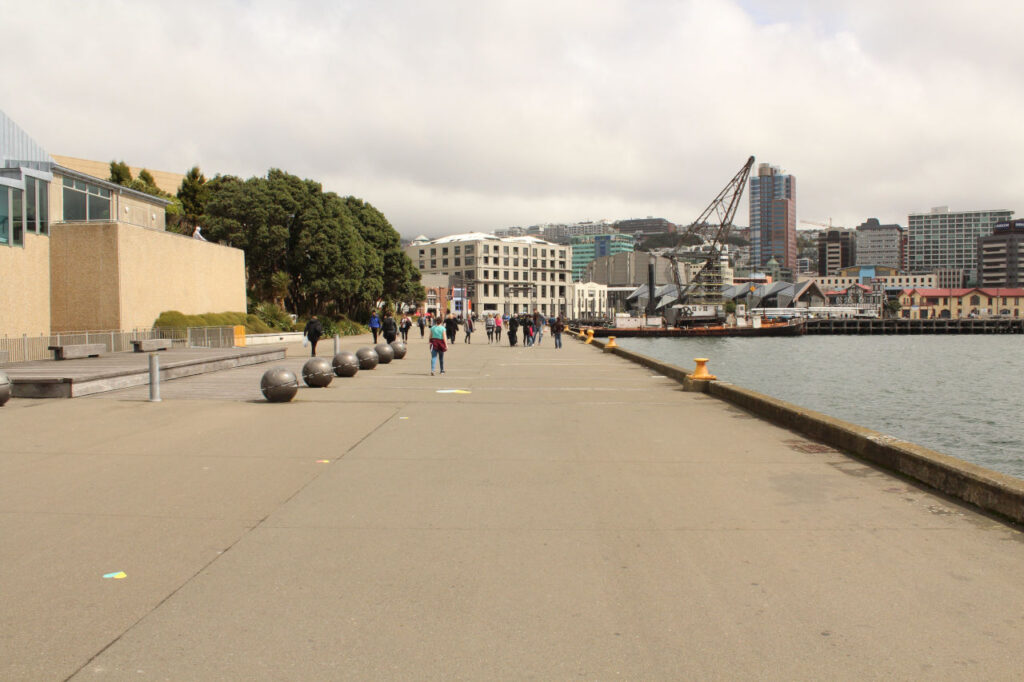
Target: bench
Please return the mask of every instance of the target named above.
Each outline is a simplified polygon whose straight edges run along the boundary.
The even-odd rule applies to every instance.
[[[49,350],[53,351],[54,355],[54,360],[62,360],[91,357],[97,357],[106,351],[106,345],[102,343],[94,344],[69,344],[48,346]]]
[[[162,350],[170,350],[174,342],[170,339],[148,339],[146,340],[132,340],[132,342],[134,352],[144,352]]]

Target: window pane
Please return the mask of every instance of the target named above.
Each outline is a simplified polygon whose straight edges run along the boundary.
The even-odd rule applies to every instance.
[[[73,181],[69,178],[65,177],[61,180],[63,180],[63,186],[66,187],[73,187]]]
[[[69,188],[65,187],[63,191],[63,221],[84,221],[87,219],[86,206],[86,195],[82,193]]]
[[[76,180],[75,179],[74,184],[75,189],[77,189],[81,191],[86,191],[87,187],[87,184],[82,181]]]
[[[0,186],[0,244],[9,244],[10,223],[9,218],[8,188],[5,186]]]
[[[110,200],[101,197],[90,195],[88,198],[88,219],[91,221],[110,221]]]
[[[23,191],[11,188],[11,212],[12,234],[11,243],[14,245],[23,245]]]
[[[49,220],[48,217],[48,195],[49,183],[40,180],[38,186],[39,208],[38,214],[39,220],[39,234],[48,235]]]
[[[28,176],[25,180],[26,189],[25,194],[26,223],[26,230],[29,232],[38,232],[36,222],[36,186],[37,180]]]

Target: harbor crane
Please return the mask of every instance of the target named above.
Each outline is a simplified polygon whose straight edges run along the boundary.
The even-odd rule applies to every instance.
[[[683,285],[679,270],[678,256],[681,246],[667,253],[676,287],[678,302],[687,305],[703,305],[722,306],[721,252],[731,229],[733,220],[755,159],[751,155],[745,164],[689,227],[684,235],[696,235],[705,243],[710,243],[708,255],[687,283]]]

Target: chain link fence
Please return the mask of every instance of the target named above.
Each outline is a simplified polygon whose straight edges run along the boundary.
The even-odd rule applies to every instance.
[[[173,341],[173,348],[230,348],[234,346],[234,327],[203,327],[182,329],[166,328],[137,329],[129,331],[96,331],[64,332],[47,335],[13,337],[9,336],[0,337],[0,362],[18,362],[47,359],[53,356],[48,346],[104,343],[107,352],[124,352],[133,350],[132,341],[155,339],[169,339]]]

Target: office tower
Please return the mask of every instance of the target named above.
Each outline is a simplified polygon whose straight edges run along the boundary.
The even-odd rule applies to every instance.
[[[856,256],[855,265],[870,265],[891,267],[904,272],[907,268],[907,253],[906,248],[907,238],[906,231],[902,226],[895,224],[881,224],[877,218],[870,218],[856,228]]]
[[[763,163],[758,166],[757,177],[750,177],[750,194],[749,201],[752,260],[751,267],[762,268],[773,258],[785,268],[795,269],[797,256],[795,176],[783,174],[778,167]]]
[[[958,212],[950,212],[947,206],[932,209],[929,213],[915,213],[909,215],[909,269],[914,273],[926,273],[941,270],[962,270],[970,284],[977,283],[977,267],[978,239],[992,234],[995,223],[1012,220],[1013,210],[989,210]]]
[[[573,281],[581,281],[588,264],[597,258],[608,256],[623,252],[634,252],[634,236],[627,234],[606,234],[602,235],[572,236],[572,257]]]
[[[1021,266],[1024,261],[1024,219],[996,222],[992,235],[979,238],[977,247],[978,287],[1021,287],[1024,283],[1024,275],[1021,271]]]
[[[855,264],[857,256],[857,236],[855,231],[840,229],[830,229],[820,232],[818,240],[818,274],[824,276],[837,274],[840,269]]]

